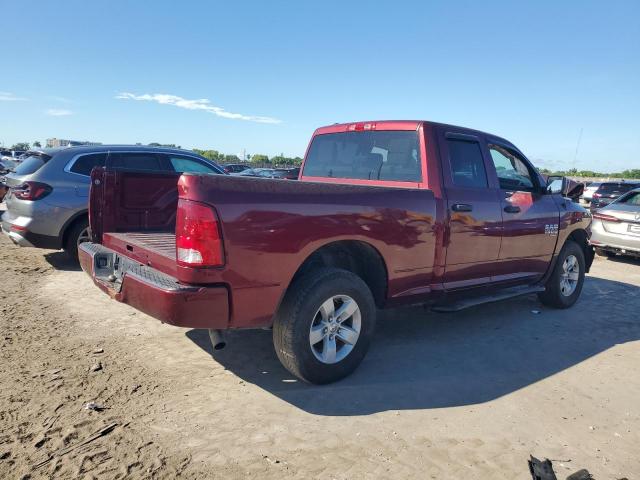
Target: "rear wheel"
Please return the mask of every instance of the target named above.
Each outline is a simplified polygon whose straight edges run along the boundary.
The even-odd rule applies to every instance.
[[[581,247],[576,243],[572,241],[567,241],[563,247],[557,259],[554,269],[545,286],[545,291],[538,294],[539,298],[544,305],[562,309],[571,307],[577,300],[580,295],[583,286],[586,268],[585,263],[584,253]]]
[[[281,362],[292,374],[305,381],[317,384],[325,384],[341,379],[354,371],[363,359],[368,349],[375,326],[376,309],[373,297],[368,287],[360,277],[348,271],[332,268],[323,268],[310,272],[292,285],[276,317],[273,329],[274,347]]]
[[[78,248],[80,244],[91,240],[88,219],[82,219],[74,224],[67,233],[64,246],[64,250],[71,259],[76,260],[78,259]]]

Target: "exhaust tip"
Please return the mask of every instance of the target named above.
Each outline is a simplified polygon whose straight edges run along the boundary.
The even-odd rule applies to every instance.
[[[214,350],[220,350],[224,349],[226,345],[226,341],[224,337],[223,332],[220,330],[213,329],[209,329],[209,335],[213,349]]]

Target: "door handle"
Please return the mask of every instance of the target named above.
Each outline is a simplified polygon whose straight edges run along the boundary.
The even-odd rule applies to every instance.
[[[508,205],[504,207],[504,211],[507,213],[519,213],[521,210],[519,206],[509,205]]]
[[[451,210],[453,211],[460,212],[471,212],[473,209],[472,205],[468,204],[466,204],[456,203],[451,206]]]

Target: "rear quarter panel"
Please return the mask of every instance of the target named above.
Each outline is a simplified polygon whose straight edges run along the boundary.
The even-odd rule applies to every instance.
[[[344,240],[354,240],[366,242],[378,251],[386,264],[388,279],[387,298],[409,296],[432,282],[436,237],[436,204],[432,191],[424,190],[329,184],[207,175],[183,175],[179,182],[180,197],[209,204],[215,208],[220,221],[225,250],[225,267],[216,269],[199,269],[178,268],[178,280],[191,283],[222,283],[230,287],[232,299],[232,327],[251,327],[269,324],[287,287],[300,265],[317,249],[332,242]]]

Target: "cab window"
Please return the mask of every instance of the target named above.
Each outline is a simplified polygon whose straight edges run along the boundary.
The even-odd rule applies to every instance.
[[[480,145],[477,141],[470,141],[454,139],[448,139],[449,161],[451,169],[453,184],[462,187],[488,188],[487,177]]]
[[[515,153],[500,146],[494,145],[489,145],[489,149],[496,171],[501,189],[506,190],[533,191],[535,186],[531,172],[525,162],[519,158]]]

